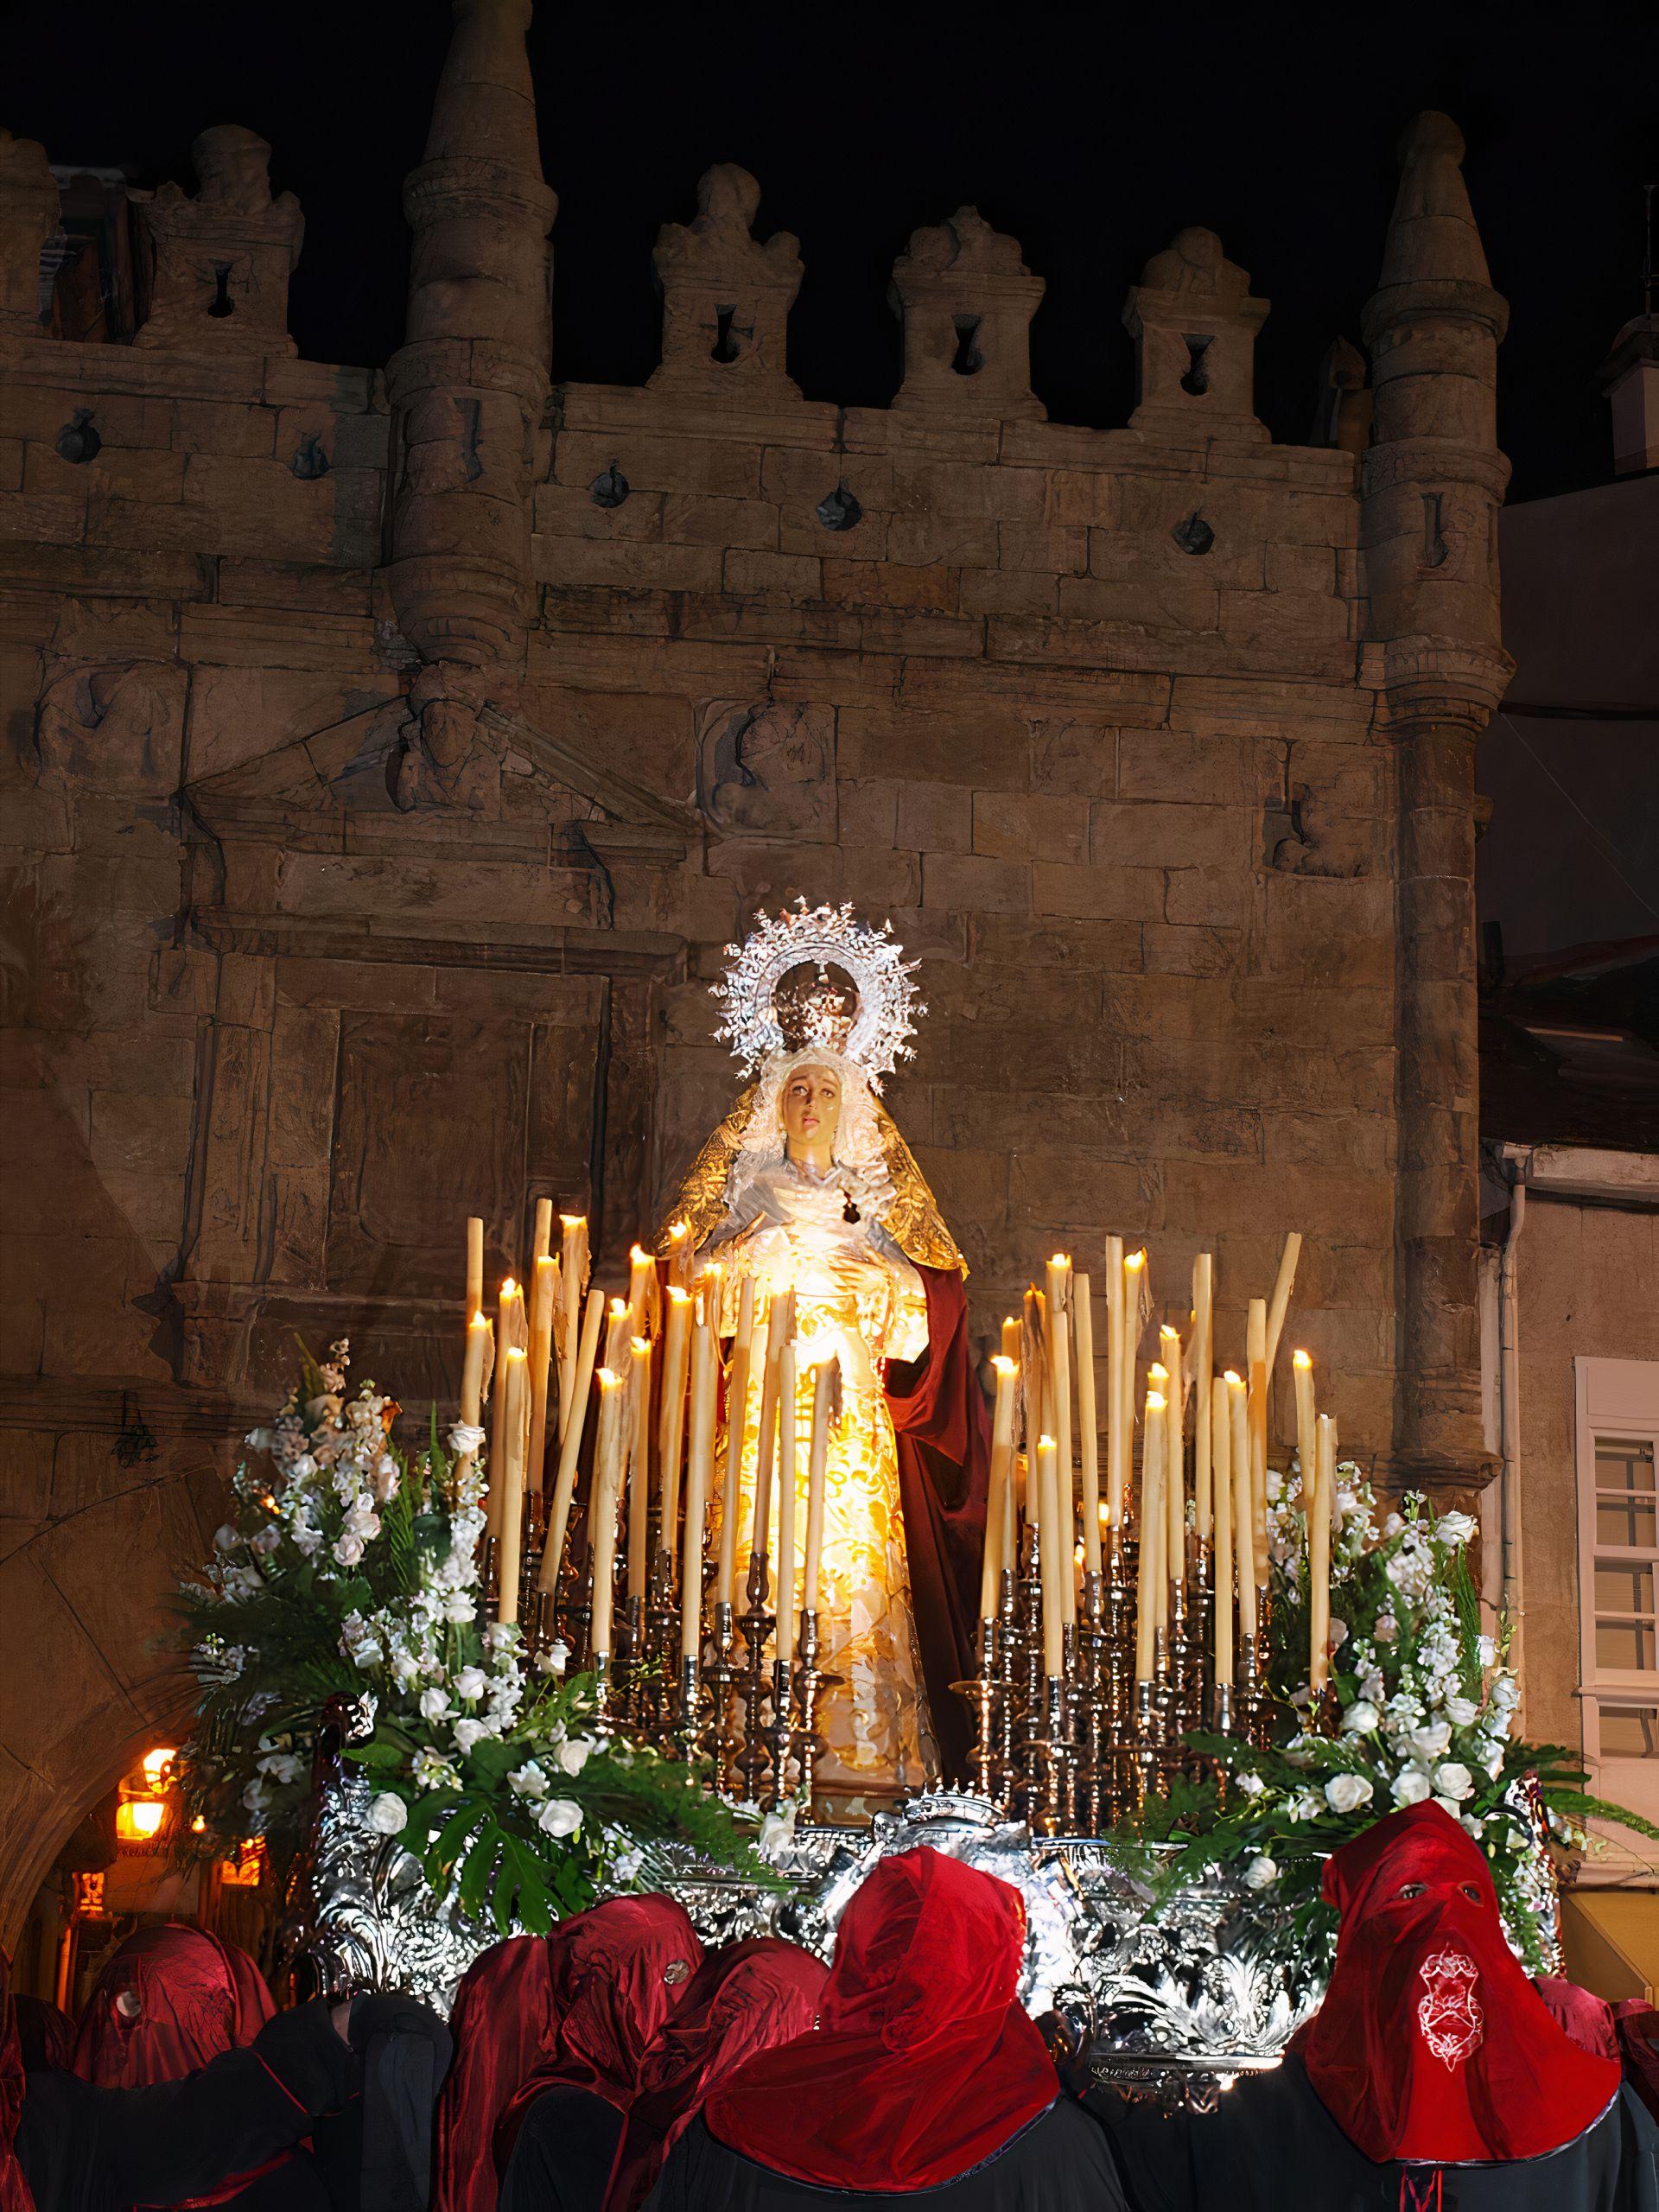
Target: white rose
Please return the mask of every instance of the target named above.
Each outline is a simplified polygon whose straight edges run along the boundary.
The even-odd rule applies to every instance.
[[[1266,1785],[1260,1775],[1250,1770],[1236,1775],[1234,1778],[1234,1785],[1240,1793],[1248,1797],[1253,1798],[1264,1793]]]
[[[1431,1793],[1431,1785],[1427,1774],[1421,1768],[1413,1766],[1402,1770],[1392,1783],[1392,1796],[1402,1806],[1422,1802]]]
[[[222,1524],[215,1532],[213,1541],[215,1549],[226,1554],[236,1548],[241,1540],[238,1530],[232,1524]]]
[[[354,1529],[347,1529],[336,1541],[333,1548],[335,1560],[343,1566],[351,1567],[360,1561],[364,1553],[364,1539]]]
[[[1474,1782],[1468,1768],[1460,1763],[1447,1761],[1435,1767],[1433,1778],[1436,1791],[1445,1797],[1459,1802],[1471,1794]]]
[[[1478,1522],[1472,1516],[1461,1511],[1452,1510],[1442,1516],[1435,1524],[1434,1534],[1436,1541],[1443,1546],[1456,1548],[1467,1543],[1477,1533]]]
[[[1331,1808],[1339,1814],[1349,1814],[1370,1801],[1374,1794],[1373,1786],[1370,1780],[1360,1775],[1345,1773],[1334,1776],[1325,1786],[1325,1798]]]
[[[1461,1820],[1461,1806],[1458,1800],[1437,1793],[1431,1801],[1453,1819]]]
[[[547,1777],[536,1762],[531,1761],[508,1775],[509,1785],[520,1796],[539,1800],[546,1796],[548,1789]]]
[[[1462,1824],[1467,1833],[1478,1841],[1483,1837],[1486,1822],[1484,1818],[1465,1815],[1461,1816]]]
[[[405,1688],[410,1687],[419,1675],[419,1664],[414,1656],[407,1651],[400,1651],[391,1660],[391,1671],[399,1686]]]
[[[405,1827],[408,1817],[407,1807],[401,1797],[391,1791],[375,1795],[368,1808],[367,1825],[373,1832],[385,1835],[397,1834]]]
[[[562,1675],[565,1673],[570,1655],[569,1648],[563,1639],[557,1639],[539,1655],[536,1663],[544,1671]]]
[[[451,1453],[458,1458],[477,1453],[485,1443],[486,1432],[482,1427],[457,1422],[448,1433],[448,1441]]]
[[[1491,1694],[1493,1705],[1499,1713],[1509,1713],[1516,1709],[1519,1703],[1518,1686],[1513,1675],[1506,1673],[1498,1675],[1493,1682]]]
[[[562,1772],[573,1777],[580,1775],[592,1753],[597,1747],[595,1738],[567,1738],[558,1744],[554,1752],[555,1762]]]
[[[456,1722],[454,1730],[454,1738],[461,1755],[467,1756],[480,1740],[491,1735],[492,1732],[486,1723],[476,1719],[464,1718]]]
[[[419,1710],[423,1718],[429,1722],[435,1723],[447,1717],[452,1708],[448,1693],[442,1688],[435,1686],[428,1688],[422,1693],[419,1701]]]
[[[582,1819],[582,1808],[572,1801],[562,1798],[549,1798],[537,1816],[537,1826],[553,1838],[574,1837],[580,1829]]]
[[[1343,1716],[1342,1726],[1344,1732],[1360,1734],[1371,1733],[1378,1726],[1381,1716],[1376,1705],[1361,1698],[1347,1707]]]
[[[481,1669],[471,1666],[461,1669],[454,1680],[456,1694],[465,1701],[475,1701],[484,1694],[487,1686],[487,1678]]]
[[[1408,1732],[1407,1740],[1412,1751],[1425,1760],[1437,1758],[1449,1747],[1452,1732],[1450,1723],[1444,1721],[1438,1722],[1414,1728]]]
[[[1490,1668],[1495,1663],[1497,1656],[1497,1646],[1491,1636],[1482,1635],[1478,1641],[1478,1656],[1482,1668]]]
[[[1264,1890],[1276,1881],[1280,1871],[1274,1860],[1266,1854],[1256,1854],[1247,1866],[1243,1878],[1248,1887],[1255,1891]]]
[[[796,1813],[794,1803],[791,1802],[780,1810],[768,1811],[764,1817],[757,1845],[760,1856],[774,1864],[793,1843]]]
[[[1479,1707],[1475,1702],[1461,1696],[1452,1696],[1446,1700],[1444,1709],[1448,1718],[1456,1727],[1467,1727],[1472,1726],[1478,1718]]]

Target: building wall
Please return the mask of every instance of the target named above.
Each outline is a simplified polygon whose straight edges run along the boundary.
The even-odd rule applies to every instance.
[[[489,1268],[520,1267],[536,1197],[595,1211],[601,1269],[614,1272],[735,1091],[707,989],[753,908],[804,894],[893,921],[930,1001],[915,1060],[890,1101],[971,1262],[975,1325],[987,1332],[1057,1246],[1088,1265],[1109,1230],[1150,1243],[1154,1304],[1184,1316],[1196,1250],[1217,1254],[1218,1352],[1240,1358],[1245,1300],[1268,1289],[1286,1230],[1305,1232],[1296,1315],[1355,1457],[1465,1491],[1484,1471],[1456,1442],[1477,1393],[1471,747],[1497,662],[1490,506],[1503,464],[1481,448],[1434,505],[1432,558],[1409,473],[1446,289],[1412,307],[1419,182],[1403,189],[1382,300],[1416,317],[1382,455],[1270,445],[1250,409],[1250,345],[1265,308],[1206,232],[1184,232],[1131,298],[1141,404],[1122,431],[1050,425],[1026,384],[1025,332],[1041,284],[966,210],[900,262],[907,380],[890,411],[805,403],[783,372],[789,256],[750,237],[750,181],[711,171],[699,229],[664,232],[665,365],[646,390],[546,389],[544,238],[552,211],[531,143],[514,185],[495,132],[533,111],[523,99],[467,112],[468,86],[524,64],[513,11],[473,0],[410,203],[417,228],[409,344],[381,377],[287,358],[279,294],[296,213],[166,201],[153,320],[130,348],[47,341],[0,302],[0,589],[8,741],[0,806],[9,922],[4,1116],[17,1167],[0,1195],[0,1433],[9,1454],[0,1618],[22,1625],[25,1664],[0,1669],[0,1940],[74,1819],[180,1711],[186,1685],[158,1637],[171,1580],[207,1542],[236,1436],[282,1393],[299,1330],[421,1407],[458,1379],[463,1216],[486,1217]],[[1459,356],[1437,464],[1452,472],[1501,316],[1471,276],[1484,333]],[[266,344],[226,351],[200,238],[233,219],[237,296]],[[709,370],[715,305],[739,283],[766,340],[729,386]],[[1447,1413],[1426,1456],[1402,1343],[1433,1346]],[[990,373],[969,393],[949,371],[965,305]],[[1442,118],[1419,149],[1452,179],[1460,143]],[[90,415],[100,450],[67,458],[63,433]]]

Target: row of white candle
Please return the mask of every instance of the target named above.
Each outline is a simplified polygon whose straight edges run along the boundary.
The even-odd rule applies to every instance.
[[[1078,1575],[1102,1572],[1102,1530],[1126,1529],[1132,1467],[1134,1389],[1139,1343],[1144,1329],[1147,1255],[1107,1239],[1106,1499],[1100,1498],[1091,1281],[1061,1254],[1048,1262],[1043,1291],[1027,1291],[1025,1319],[1004,1321],[1001,1354],[991,1363],[996,1377],[989,1497],[979,1605],[982,1619],[995,1615],[1003,1568],[1016,1567],[1017,1399],[1024,1399],[1024,1522],[1035,1534],[1043,1592],[1045,1672],[1061,1672],[1065,1630],[1077,1623]],[[1214,1372],[1213,1255],[1202,1252],[1194,1262],[1191,1325],[1185,1342],[1171,1325],[1160,1327],[1158,1359],[1150,1363],[1141,1417],[1135,1679],[1150,1679],[1159,1633],[1169,1630],[1172,1591],[1186,1589],[1188,1503],[1197,1540],[1211,1549],[1216,1596],[1213,1660],[1216,1681],[1234,1683],[1237,1637],[1255,1639],[1268,1575],[1267,1400],[1302,1241],[1287,1236],[1272,1298],[1249,1300],[1244,1374]],[[1328,1676],[1330,1539],[1334,1510],[1335,1425],[1316,1411],[1312,1357],[1300,1349],[1293,1356],[1299,1455],[1309,1536],[1310,1678],[1316,1692]],[[1192,1404],[1191,1491],[1186,1482],[1188,1397]],[[1074,1481],[1071,1432],[1075,1380],[1078,1461]]]
[[[537,1205],[531,1301],[512,1277],[501,1283],[493,1324],[483,1310],[483,1222],[468,1220],[467,1332],[460,1410],[464,1427],[481,1427],[485,1389],[491,1389],[487,1534],[497,1542],[498,1618],[517,1620],[525,1497],[543,1494],[547,1445],[556,1436],[557,1453],[537,1587],[556,1591],[590,1405],[594,1408],[589,1523],[593,1578],[589,1652],[607,1656],[613,1649],[616,1535],[626,1504],[628,1600],[647,1597],[653,1465],[659,1551],[672,1555],[681,1521],[681,1477],[684,1467],[683,1535],[678,1575],[683,1656],[701,1649],[705,1529],[714,1496],[722,1269],[716,1262],[700,1270],[696,1293],[671,1279],[663,1299],[652,1255],[633,1247],[627,1299],[591,1289],[582,1304],[588,1255],[586,1218],[563,1216],[563,1250],[551,1255],[551,1202]],[[798,1616],[796,1574],[772,1571],[770,1541],[775,1488],[778,1562],[799,1560],[801,1609],[817,1611],[821,1594],[825,1474],[836,1368],[833,1358],[810,1368],[812,1407],[803,1484],[798,1403],[800,1379],[791,1296],[766,1300],[749,1276],[741,1284],[731,1363],[715,1592],[716,1603],[734,1604],[748,1404],[758,1388],[759,1413],[750,1553],[765,1562],[779,1617],[777,1649],[792,1653]],[[557,1428],[551,1427],[550,1378],[557,1354]],[[671,1249],[669,1275],[683,1278],[686,1255]],[[661,1377],[652,1435],[653,1369],[659,1349]],[[805,1521],[798,1544],[797,1525],[803,1486]]]

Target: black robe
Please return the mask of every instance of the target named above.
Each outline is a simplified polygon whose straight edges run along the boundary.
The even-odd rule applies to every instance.
[[[1571,2144],[1541,2158],[1481,2165],[1425,2166],[1375,2163],[1352,2144],[1318,2098],[1299,2056],[1292,2053],[1272,2073],[1240,2079],[1213,2113],[1166,2116],[1096,2088],[1084,2100],[1101,2120],[1135,2212],[1290,2212],[1291,2207],[1325,2212],[1397,2212],[1414,2200],[1409,2178],[1421,2196],[1438,2171],[1444,2212],[1659,2212],[1655,2124],[1628,2086],[1599,2120]]]
[[[841,2202],[872,2212],[909,2207],[936,2212],[1128,2212],[1128,2203],[1097,2126],[1074,2105],[1063,2098],[1039,2116],[989,2158],[961,2176],[931,2189],[899,2192],[848,2190],[806,2183],[760,2165],[715,2142],[699,2117],[676,2145],[646,2203],[646,2212],[791,2212]]]
[[[613,2162],[625,2126],[623,2114],[603,2098],[575,2086],[550,2087],[530,2106],[520,2126],[501,2183],[497,2212],[601,2212]]]
[[[204,2069],[177,2082],[135,2089],[102,2088],[60,2070],[29,2074],[16,2146],[38,2212],[120,2212],[128,2206],[168,2206],[211,2193],[230,2177],[289,2152],[310,2133],[315,2118],[344,2107],[358,2088],[358,2059],[334,2027],[329,2004],[321,2000],[273,2017],[251,2046],[222,2054]],[[310,2162],[289,2160],[244,2191],[250,2212],[273,2212],[289,2202],[314,2212],[324,2193]]]

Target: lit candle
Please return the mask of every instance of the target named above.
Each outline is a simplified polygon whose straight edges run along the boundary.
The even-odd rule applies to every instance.
[[[1101,1572],[1100,1491],[1090,1279],[1087,1274],[1077,1274],[1072,1283],[1072,1311],[1076,1347],[1077,1415],[1085,1572],[1094,1575]]]
[[[1315,1482],[1311,1502],[1303,1485],[1309,1550],[1310,1685],[1316,1698],[1328,1681],[1330,1656],[1330,1557],[1332,1529],[1329,1500],[1334,1488],[1335,1458],[1333,1425],[1329,1414],[1318,1419],[1314,1446]]]
[[[605,1311],[604,1294],[596,1288],[589,1292],[579,1340],[572,1363],[572,1408],[563,1432],[538,1581],[538,1589],[550,1593],[556,1592],[587,1417]]]
[[[1038,1484],[1044,1496],[1041,1539],[1044,1669],[1048,1678],[1058,1679],[1063,1669],[1064,1626],[1063,1581],[1071,1579],[1064,1571],[1058,1497],[1058,1452],[1054,1440],[1044,1434],[1037,1444]]]
[[[1021,1323],[1013,1316],[1004,1317],[1001,1328],[1001,1356],[1012,1360],[1017,1366],[1021,1354]]]
[[[1192,1377],[1194,1389],[1194,1487],[1197,1535],[1201,1542],[1210,1540],[1212,1523],[1213,1392],[1213,1255],[1202,1251],[1194,1261],[1192,1347]]]
[[[1076,1621],[1076,1584],[1074,1563],[1076,1510],[1072,1481],[1072,1384],[1071,1361],[1072,1264],[1069,1255],[1057,1254],[1046,1263],[1045,1313],[1047,1338],[1048,1368],[1045,1393],[1046,1427],[1054,1439],[1056,1449],[1056,1481],[1052,1495],[1058,1519],[1056,1536],[1065,1621],[1070,1626]]]
[[[1011,1484],[1012,1440],[1018,1363],[1003,1355],[992,1360],[996,1379],[985,1535],[982,1554],[980,1609],[981,1619],[995,1619],[1000,1610],[1001,1573],[1014,1562],[1002,1552],[1007,1525],[1007,1508]]]
[[[1266,1527],[1266,1494],[1268,1369],[1266,1355],[1268,1319],[1266,1303],[1258,1298],[1249,1300],[1247,1333],[1247,1376],[1250,1448],[1249,1471],[1252,1497],[1252,1548],[1255,1580],[1259,1590],[1267,1588],[1268,1571]]]
[[[527,1353],[515,1344],[508,1348],[504,1363],[505,1380],[504,1403],[505,1451],[497,1482],[493,1484],[493,1494],[499,1497],[499,1539],[497,1619],[503,1623],[514,1623],[518,1618],[525,1472],[525,1447],[528,1411]]]
[[[1240,1376],[1229,1370],[1224,1377],[1228,1395],[1233,1503],[1233,1529],[1240,1636],[1253,1640],[1257,1633],[1256,1588],[1253,1551],[1254,1504],[1247,1388]]]
[[[1159,1535],[1163,1525],[1162,1486],[1166,1458],[1163,1431],[1166,1402],[1160,1392],[1151,1390],[1147,1395],[1142,1436],[1136,1616],[1135,1681],[1139,1683],[1152,1680],[1157,1617],[1156,1590],[1159,1579]]]
[[[609,1305],[606,1327],[603,1365],[620,1376],[625,1371],[626,1362],[624,1356],[629,1346],[633,1334],[632,1309],[626,1300],[614,1296]]]
[[[771,1491],[777,1439],[780,1361],[783,1347],[792,1333],[791,1301],[787,1292],[769,1300],[767,1330],[758,1436],[751,1555],[766,1558],[769,1554]]]
[[[783,1344],[779,1361],[778,1437],[779,1491],[778,1551],[775,1607],[777,1656],[786,1660],[793,1657],[795,1636],[797,1553],[795,1540],[798,1470],[798,1447],[797,1351],[792,1339]]]
[[[696,1658],[701,1649],[703,1534],[712,1478],[715,1412],[717,1356],[714,1301],[706,1295],[699,1301],[690,1347],[690,1395],[681,1588],[681,1656]]]
[[[726,1453],[716,1585],[716,1602],[724,1605],[733,1604],[738,1521],[756,1299],[756,1284],[753,1276],[746,1276],[740,1287],[738,1318],[728,1388]],[[710,1313],[710,1331],[717,1332],[720,1317],[716,1309]]]
[[[1044,1502],[1038,1478],[1036,1441],[1045,1432],[1044,1384],[1047,1358],[1043,1327],[1043,1296],[1032,1287],[1028,1287],[1023,1296],[1022,1357],[1020,1363],[1025,1451],[1025,1510],[1028,1529],[1040,1531]],[[1038,1560],[1043,1557],[1039,1544]]]
[[[1167,1325],[1160,1329],[1160,1360],[1168,1370],[1167,1402],[1165,1422],[1166,1462],[1165,1556],[1166,1578],[1178,1587],[1185,1588],[1185,1391],[1181,1342],[1177,1332]]]
[[[1126,1255],[1123,1264],[1122,1346],[1120,1374],[1123,1441],[1122,1450],[1124,1489],[1127,1495],[1133,1451],[1138,1348],[1143,1325],[1143,1295],[1146,1281],[1147,1254],[1143,1249]]]
[[[1109,1525],[1122,1530],[1128,1470],[1128,1438],[1122,1380],[1124,1329],[1123,1248],[1122,1236],[1113,1235],[1106,1238],[1105,1287],[1107,1342],[1107,1493]]]
[[[677,1284],[670,1284],[667,1298],[661,1402],[658,1426],[658,1456],[661,1492],[658,1546],[671,1560],[676,1553],[685,1412],[688,1357],[693,1306],[690,1294]],[[717,1300],[717,1287],[709,1294]]]
[[[540,1495],[543,1486],[543,1468],[548,1432],[548,1402],[555,1315],[560,1292],[558,1260],[543,1252],[536,1258],[529,1348],[530,1384],[527,1488],[533,1494]]]
[[[628,1303],[633,1315],[632,1334],[654,1335],[658,1318],[658,1279],[654,1256],[636,1243],[630,1251],[630,1284]]]
[[[1231,1487],[1230,1418],[1227,1378],[1215,1375],[1210,1382],[1214,1520],[1214,1608],[1213,1652],[1216,1682],[1231,1686],[1235,1679],[1235,1623],[1233,1510]]]
[[[832,1358],[820,1363],[815,1372],[812,1418],[809,1458],[807,1510],[803,1605],[807,1612],[817,1614],[821,1605],[822,1556],[830,1412],[838,1376],[838,1360]]]
[[[561,1215],[561,1289],[563,1303],[563,1326],[559,1335],[559,1435],[562,1442],[569,1424],[571,1408],[575,1396],[575,1375],[583,1299],[587,1289],[588,1271],[588,1227],[585,1217]],[[586,1402],[584,1385],[583,1414],[585,1418]]]
[[[670,1284],[685,1287],[691,1255],[689,1224],[681,1219],[671,1224],[667,1233],[668,1246],[667,1264]]]
[[[1318,1484],[1316,1403],[1313,1363],[1306,1351],[1298,1347],[1291,1355],[1294,1390],[1298,1455],[1306,1513],[1309,1509]]]
[[[646,1593],[650,1484],[652,1344],[650,1339],[636,1337],[631,1342],[632,1433],[628,1489],[628,1548],[626,1585],[629,1600],[644,1600]]]
[[[501,1475],[505,1462],[507,1430],[505,1399],[508,1364],[505,1354],[514,1343],[514,1313],[518,1286],[510,1276],[501,1282],[498,1297],[498,1320],[495,1338],[497,1359],[493,1379],[489,1432],[488,1488],[486,1504],[486,1534],[498,1541],[500,1535]]]
[[[469,1320],[467,1333],[460,1402],[460,1421],[467,1427],[480,1427],[483,1391],[493,1351],[493,1332],[490,1320],[481,1311],[475,1311]]]
[[[467,1223],[467,1311],[469,1325],[472,1316],[481,1311],[483,1301],[484,1265],[484,1224],[481,1217],[469,1217]]]
[[[608,1656],[612,1648],[614,1565],[620,1470],[622,1382],[620,1376],[603,1367],[597,1375],[601,1394],[596,1446],[591,1491],[593,1581],[589,1649],[590,1657]]]
[[[1292,1231],[1287,1234],[1266,1321],[1265,1361],[1270,1375],[1275,1362],[1282,1329],[1293,1290],[1302,1242],[1301,1233]]]

